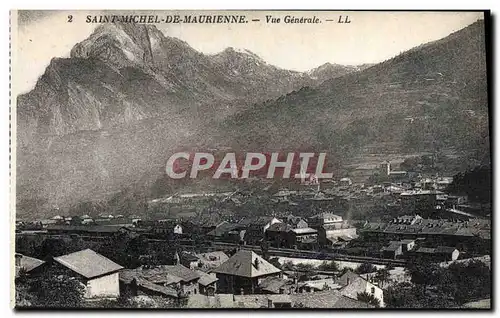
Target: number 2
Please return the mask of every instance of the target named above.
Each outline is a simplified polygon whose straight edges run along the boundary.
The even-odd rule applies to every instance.
[[[71,23],[72,22],[73,16],[72,15],[68,15],[68,21],[66,22]]]

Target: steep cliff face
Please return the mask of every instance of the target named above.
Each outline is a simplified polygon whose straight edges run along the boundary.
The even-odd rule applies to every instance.
[[[207,116],[221,116],[221,110],[232,107],[238,110],[249,104],[275,97],[312,82],[306,74],[284,70],[267,64],[252,52],[238,52],[232,48],[212,56],[200,53],[181,40],[163,35],[156,27],[149,25],[117,24],[105,24],[97,27],[94,33],[85,40],[75,45],[68,59],[54,58],[32,91],[18,97],[19,137],[22,146],[38,135],[54,135],[61,136],[75,132],[107,128],[126,123],[184,112],[188,115],[193,112],[203,112]],[[227,106],[217,108],[216,105]]]

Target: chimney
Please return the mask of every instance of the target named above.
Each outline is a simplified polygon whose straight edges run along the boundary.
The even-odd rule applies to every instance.
[[[347,285],[351,284],[350,283],[350,279],[351,278],[347,277]]]
[[[15,257],[15,266],[17,267],[21,267],[21,262],[22,256],[21,254],[17,254],[16,252]]]
[[[272,300],[268,298],[268,308],[273,308],[273,304]]]
[[[257,270],[259,269],[259,260],[256,258],[254,262],[254,265]]]

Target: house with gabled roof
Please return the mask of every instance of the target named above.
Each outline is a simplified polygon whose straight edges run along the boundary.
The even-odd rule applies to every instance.
[[[269,277],[277,277],[281,276],[281,270],[277,268],[252,251],[241,249],[220,266],[212,271],[218,277],[218,293],[255,293],[255,291],[262,280]]]
[[[82,282],[86,287],[84,298],[116,298],[120,296],[119,281],[119,272],[123,267],[102,255],[97,253],[90,249],[86,249],[77,252],[53,258],[55,264],[64,268],[71,274]]]
[[[383,291],[380,287],[376,285],[359,275],[351,271],[346,271],[337,281],[338,285],[342,286],[338,291],[343,295],[352,299],[357,300],[358,294],[365,292],[372,295],[380,301],[380,307],[384,307],[384,300]]]

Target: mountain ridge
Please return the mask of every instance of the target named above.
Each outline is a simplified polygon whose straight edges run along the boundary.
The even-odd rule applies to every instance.
[[[485,80],[484,25],[477,23],[445,38],[406,52],[394,58],[358,71],[322,80],[303,78],[303,73],[280,69],[264,62],[257,66],[255,56],[235,49],[226,49],[214,55],[204,55],[191,48],[183,55],[185,42],[153,33],[158,42],[146,41],[146,34],[156,32],[148,29],[114,30],[118,39],[103,30],[76,45],[69,58],[52,60],[33,90],[18,99],[18,160],[17,193],[18,214],[47,213],[53,206],[62,207],[107,196],[128,187],[138,187],[145,192],[161,175],[167,158],[176,148],[212,148],[229,147],[234,150],[312,149],[325,150],[336,155],[333,162],[343,162],[368,146],[378,147],[381,141],[388,140],[399,151],[432,149],[432,140],[445,141],[442,147],[451,147],[463,144],[462,148],[488,148],[488,112]],[[405,121],[408,116],[415,121],[411,126]],[[473,117],[467,115],[467,110],[476,111]],[[120,50],[129,47],[129,54]],[[327,64],[320,71],[332,66]]]

